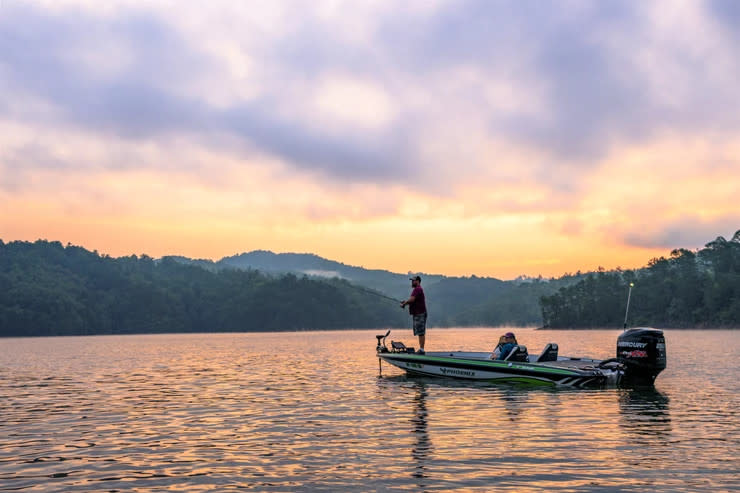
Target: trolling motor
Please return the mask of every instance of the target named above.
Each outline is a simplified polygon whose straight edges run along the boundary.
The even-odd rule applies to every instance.
[[[378,353],[385,353],[389,352],[388,348],[386,347],[385,340],[392,330],[388,330],[385,334],[376,335],[377,342],[376,351]],[[382,360],[379,356],[378,360],[379,364],[379,376],[382,376]]]
[[[376,335],[377,340],[378,342],[377,343],[376,352],[383,353],[389,352],[385,344],[385,340],[390,333],[391,332],[389,329],[385,335]]]

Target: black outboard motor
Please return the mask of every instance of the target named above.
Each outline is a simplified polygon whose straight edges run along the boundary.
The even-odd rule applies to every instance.
[[[665,339],[662,331],[650,328],[633,328],[625,331],[617,338],[617,360],[625,366],[623,382],[641,385],[652,385],[658,374],[666,368],[666,352]]]

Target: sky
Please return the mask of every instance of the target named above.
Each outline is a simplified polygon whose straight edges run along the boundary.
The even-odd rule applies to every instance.
[[[545,1],[294,1],[132,2],[0,0],[0,238],[4,241],[45,239],[78,245],[110,255],[176,255],[215,259],[257,249],[315,254],[352,265],[395,271],[512,279],[520,275],[547,277],[597,269],[638,268],[676,248],[697,249],[720,235],[729,239],[740,227],[740,1]]]

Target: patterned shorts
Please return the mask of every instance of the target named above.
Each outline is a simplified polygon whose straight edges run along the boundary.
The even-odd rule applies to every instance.
[[[426,327],[427,314],[426,312],[418,315],[413,315],[413,334],[416,336],[424,336]]]

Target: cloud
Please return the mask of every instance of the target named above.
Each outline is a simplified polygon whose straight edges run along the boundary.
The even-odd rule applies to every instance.
[[[316,171],[340,180],[395,179],[407,178],[406,163],[413,161],[403,142],[405,130],[393,127],[379,128],[389,118],[391,104],[373,83],[346,79],[323,79],[323,86],[305,95],[318,99],[319,107],[339,118],[335,125],[316,125],[316,111],[301,101],[287,100],[279,91],[281,84],[255,101],[234,101],[226,107],[214,107],[198,92],[190,93],[186,90],[201,71],[215,70],[227,76],[218,60],[210,59],[196,49],[196,43],[184,37],[163,19],[140,12],[124,12],[112,19],[74,12],[47,13],[28,8],[17,8],[2,21],[1,29],[9,33],[0,46],[0,63],[7,78],[6,93],[15,92],[50,103],[45,115],[30,114],[23,108],[0,107],[6,117],[38,125],[53,123],[60,125],[71,124],[95,134],[105,133],[135,140],[144,140],[181,133],[190,134],[208,147],[224,144],[219,135],[226,134],[241,139],[243,144],[234,149],[239,152],[255,149],[276,156],[301,169]],[[127,60],[101,74],[96,64],[89,66],[85,61],[89,53],[97,61],[105,57],[94,51],[114,45],[120,47],[112,54]],[[343,100],[332,102],[326,91],[344,90]],[[346,100],[353,97],[359,98],[352,109]],[[364,116],[355,113],[363,108]]]
[[[6,91],[49,103],[46,115],[29,114],[22,108],[15,108],[8,116],[33,123],[37,119],[62,124],[74,124],[91,132],[111,132],[136,138],[145,138],[156,132],[182,130],[184,126],[202,120],[203,103],[176,95],[177,79],[197,77],[198,71],[211,69],[210,61],[187,48],[188,42],[156,17],[128,11],[120,17],[105,18],[79,11],[45,12],[23,5],[12,5],[0,18],[0,28],[6,34],[0,41],[0,66],[6,78]]]
[[[640,232],[632,232],[626,235],[625,239],[628,245],[649,248],[699,248],[719,236],[723,236],[727,239],[732,238],[733,234],[740,229],[740,214],[729,214],[718,218],[709,219],[688,215],[666,224],[661,224]]]
[[[733,2],[716,1],[706,5],[610,1],[558,3],[471,0],[462,2],[358,3],[351,10],[331,3],[211,6],[183,3],[176,11],[163,4],[101,6],[93,3],[71,7],[11,2],[3,5],[0,20],[0,89],[15,99],[0,98],[0,119],[27,128],[32,136],[0,152],[6,172],[1,184],[8,190],[21,190],[35,170],[50,166],[77,169],[92,166],[114,169],[146,168],[167,173],[175,167],[205,181],[239,160],[247,171],[254,161],[269,161],[343,200],[342,187],[374,185],[408,190],[431,201],[442,198],[481,215],[555,210],[559,213],[578,208],[601,167],[611,164],[622,148],[646,146],[667,131],[679,136],[712,133],[734,136],[740,128],[740,111],[735,82],[740,75],[733,36],[712,29],[720,23],[730,32],[738,10]],[[59,140],[72,131],[78,149],[114,143],[108,155],[98,149],[93,158],[63,151]],[[174,150],[184,141],[214,158],[194,164]],[[305,206],[308,217],[327,217],[338,207]],[[563,231],[589,231],[576,218]],[[368,213],[386,214],[389,208],[368,205]],[[473,189],[477,200],[466,197]]]
[[[261,151],[279,157],[298,169],[319,172],[343,181],[362,182],[370,179],[384,181],[408,177],[407,163],[412,160],[402,143],[404,131],[363,134],[352,132],[335,133],[319,127],[310,126],[274,115],[268,108],[260,105],[246,105],[225,112],[219,120],[218,129],[238,136]]]
[[[138,139],[164,132],[202,132],[214,129],[234,134],[301,167],[310,167],[347,180],[389,176],[381,161],[390,160],[394,169],[419,165],[412,157],[427,116],[474,108],[483,113],[489,137],[511,138],[520,145],[537,147],[557,159],[591,165],[607,153],[615,141],[643,139],[658,127],[696,124],[711,125],[722,104],[729,101],[731,87],[718,87],[701,69],[701,59],[683,55],[675,47],[678,37],[656,42],[654,13],[637,2],[601,2],[597,5],[570,3],[566,8],[534,1],[512,2],[470,1],[441,5],[429,10],[368,10],[365,31],[359,36],[341,26],[352,14],[320,16],[307,7],[297,13],[303,22],[286,22],[286,28],[267,33],[268,38],[258,45],[237,39],[256,67],[250,75],[262,83],[257,100],[247,104],[236,99],[226,108],[215,108],[208,101],[208,73],[222,76],[234,85],[225,61],[200,46],[184,16],[164,16],[164,11],[121,9],[114,15],[66,10],[50,12],[14,4],[5,9],[2,64],[14,87],[54,103],[61,117],[94,131],[108,131]],[[325,95],[327,76],[334,73],[355,74],[350,96],[362,98],[364,94],[381,101],[374,132],[360,126],[325,123],[317,130],[314,97],[326,108],[344,109],[344,117],[353,115],[339,90],[334,103]],[[667,107],[645,90],[649,76],[630,50],[647,50],[685,67],[695,89],[682,108]],[[486,78],[494,83],[523,87],[522,98],[528,89],[542,105],[538,113],[490,107],[485,98]],[[472,67],[483,76],[448,93],[444,74],[456,75],[460,67]],[[430,106],[419,109],[405,103],[407,93],[424,93]],[[381,115],[396,104],[399,123]],[[725,16],[733,8],[719,1],[714,6]],[[723,123],[739,123],[736,117],[723,117]],[[345,163],[323,166],[323,160]],[[406,138],[392,139],[400,131]],[[709,99],[710,109],[700,101]]]
[[[712,13],[721,24],[734,36],[740,36],[740,4],[733,0],[710,0],[706,3],[708,11]]]
[[[383,12],[370,20],[361,44],[332,30],[332,24],[310,23],[284,33],[255,58],[265,61],[291,84],[314,84],[324,73],[344,72],[367,78],[384,90],[397,109],[388,133],[354,136],[349,141],[359,152],[364,144],[377,148],[380,141],[389,145],[372,160],[391,159],[389,168],[366,166],[358,159],[357,174],[348,171],[335,177],[336,166],[321,166],[322,154],[304,164],[328,172],[330,177],[349,180],[371,177],[389,178],[388,169],[403,170],[414,168],[414,173],[398,173],[399,182],[413,175],[420,187],[436,191],[478,175],[491,159],[486,155],[469,156],[468,150],[507,140],[510,146],[534,150],[538,157],[517,163],[522,173],[558,193],[578,193],[583,170],[597,167],[616,147],[647,142],[667,130],[691,133],[710,131],[737,132],[740,122],[737,111],[725,111],[738,105],[733,80],[739,73],[731,42],[704,34],[711,24],[700,8],[674,10],[666,25],[665,3],[653,7],[634,2],[568,3],[567,9],[537,2],[471,2],[438,5],[427,12]],[[336,144],[325,135],[316,135],[311,141],[330,149]],[[295,163],[303,147],[287,146],[287,158]],[[286,104],[295,104],[295,114],[301,115],[303,105],[289,97]],[[515,88],[503,97],[490,98],[503,87]],[[416,152],[429,146],[433,141],[434,153]],[[385,140],[403,130],[404,139]],[[293,124],[302,129],[306,122],[299,117]],[[393,159],[399,150],[403,150],[403,159]],[[446,171],[456,166],[455,177]]]

